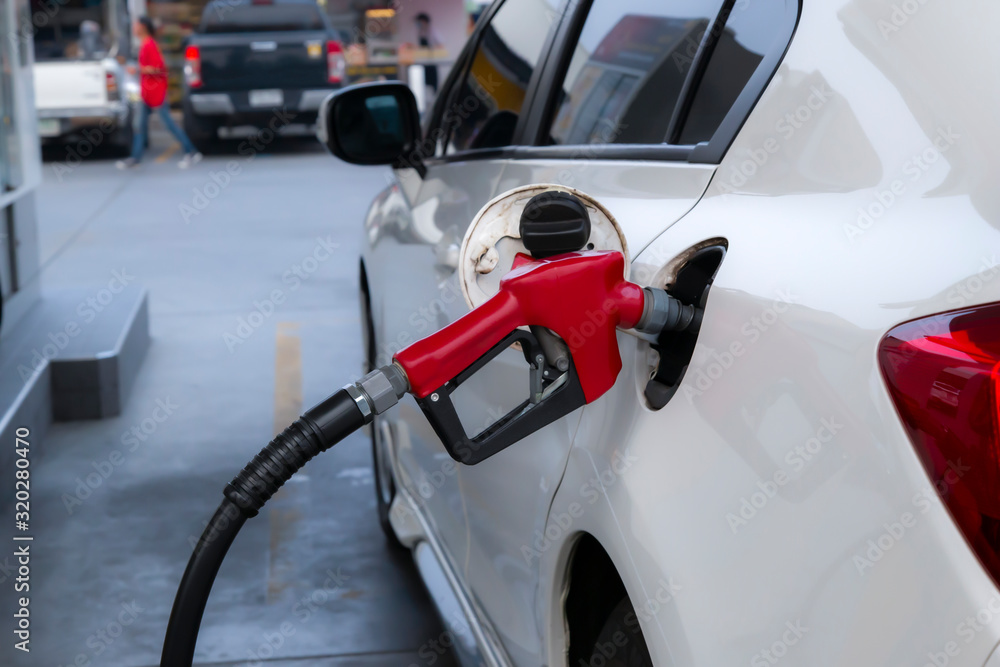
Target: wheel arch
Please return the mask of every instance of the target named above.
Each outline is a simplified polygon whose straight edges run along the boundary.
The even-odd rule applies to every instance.
[[[587,664],[591,656],[590,652],[608,618],[620,600],[628,594],[624,581],[613,559],[598,539],[589,532],[580,532],[575,537],[568,552],[563,585],[565,591],[562,597],[561,613],[566,631],[565,648],[568,665]]]
[[[358,267],[359,303],[362,333],[362,343],[364,350],[364,371],[368,372],[376,366],[376,343],[374,325],[374,319],[371,301],[371,291],[364,257],[360,257]]]

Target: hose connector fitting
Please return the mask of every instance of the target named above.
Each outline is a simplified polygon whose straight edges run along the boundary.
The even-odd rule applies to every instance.
[[[408,389],[408,383],[404,372],[396,364],[373,370],[355,383],[346,385],[343,389],[351,395],[365,419],[366,423],[370,422],[374,416],[383,413],[395,405]]]
[[[642,316],[634,329],[639,332],[657,335],[663,331],[681,331],[700,326],[701,316],[701,311],[694,306],[684,304],[660,288],[643,287],[644,299]]]
[[[371,372],[355,383],[350,384],[306,412],[295,422],[274,438],[226,487],[225,494],[247,518],[254,517],[275,492],[310,460],[391,407],[406,393],[408,386],[405,374],[398,366],[392,365]]]

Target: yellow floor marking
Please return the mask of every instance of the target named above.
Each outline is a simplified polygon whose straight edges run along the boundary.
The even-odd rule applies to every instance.
[[[275,436],[297,419],[302,411],[302,381],[301,340],[298,334],[298,322],[281,322],[277,324],[276,341],[275,368],[274,419],[273,431]],[[269,564],[267,599],[271,603],[287,588],[294,585],[294,561],[284,553],[284,548],[295,536],[302,517],[295,494],[296,485],[285,485],[272,499],[269,504]]]
[[[277,324],[275,366],[274,435],[278,434],[301,415],[303,405],[302,384],[301,341],[298,334],[298,323],[288,322],[281,322]]]
[[[179,145],[175,143],[167,148],[164,152],[155,159],[155,163],[163,163],[167,161],[173,154],[177,152]]]

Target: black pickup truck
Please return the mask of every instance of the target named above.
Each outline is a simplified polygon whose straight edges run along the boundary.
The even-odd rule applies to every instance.
[[[346,65],[343,42],[315,0],[213,0],[206,5],[199,27],[186,43],[183,100],[184,124],[187,134],[201,150],[207,149],[219,137],[219,128],[249,125],[274,131],[291,124],[314,124],[322,101],[345,81]]]

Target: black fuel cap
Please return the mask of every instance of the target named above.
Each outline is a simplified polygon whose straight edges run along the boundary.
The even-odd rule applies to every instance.
[[[581,250],[587,245],[591,232],[591,224],[587,208],[579,198],[569,193],[561,191],[547,191],[534,196],[526,205],[522,213],[519,224],[519,232],[523,243],[532,256],[539,259],[559,254]]]

